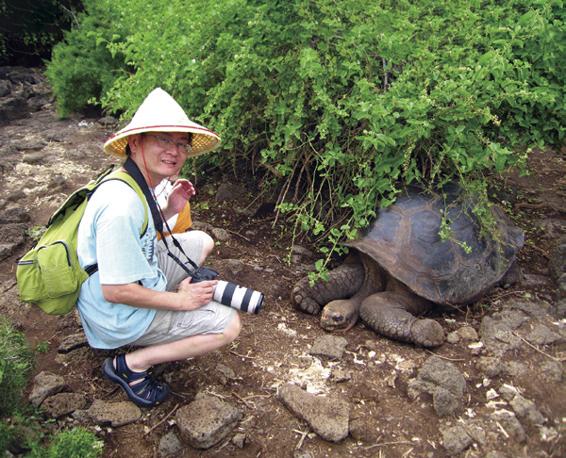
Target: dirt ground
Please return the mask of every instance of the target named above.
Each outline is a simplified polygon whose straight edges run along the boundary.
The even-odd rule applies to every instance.
[[[291,243],[281,221],[275,222],[274,213],[253,212],[262,202],[241,184],[235,183],[245,191],[234,200],[216,201],[220,182],[236,182],[232,176],[214,180],[198,177],[192,219],[228,231],[228,239],[218,242],[208,265],[221,272],[223,278],[264,292],[266,305],[259,315],[244,315],[241,336],[229,347],[207,356],[163,367],[163,375],[175,391],[169,400],[155,409],[145,410],[141,421],[118,428],[89,426],[105,441],[104,457],[157,456],[160,438],[174,428],[172,411],[194,399],[198,391],[205,391],[239,406],[245,414],[234,432],[245,432],[248,441],[241,450],[228,440],[202,452],[188,447],[178,456],[290,457],[295,456],[331,457],[439,457],[450,456],[442,446],[439,429],[458,424],[465,415],[481,417],[487,410],[485,376],[476,366],[477,359],[466,343],[446,344],[431,351],[382,338],[360,323],[343,335],[348,342],[345,354],[339,361],[318,360],[307,353],[310,347],[325,332],[319,325],[319,317],[302,314],[291,307],[289,297],[293,285],[310,267],[316,258],[303,254],[294,254],[290,265],[286,261]],[[0,198],[4,200],[4,209],[23,207],[30,218],[27,227],[43,225],[67,193],[89,180],[113,161],[103,156],[101,145],[113,128],[81,116],[59,121],[49,103],[39,111],[0,127]],[[466,324],[478,331],[484,314],[503,309],[509,301],[526,298],[556,305],[556,287],[549,278],[548,260],[556,240],[565,234],[566,164],[564,151],[534,152],[530,158],[530,176],[520,177],[516,174],[494,181],[496,197],[526,233],[526,243],[519,255],[520,266],[528,279],[506,290],[497,289],[475,305],[456,311],[443,311],[435,316],[449,333]],[[75,316],[53,317],[18,301],[15,280],[15,262],[31,244],[29,237],[0,263],[1,310],[25,333],[32,347],[49,345],[46,352],[37,352],[34,375],[45,369],[63,376],[73,391],[86,394],[89,399],[125,400],[125,395],[101,377],[101,362],[111,353],[83,348],[63,356],[58,353],[59,344],[67,336],[81,330]],[[519,444],[501,433],[471,447],[460,456],[497,456],[552,457],[566,456],[565,427],[566,409],[564,380],[554,383],[541,382],[538,371],[541,363],[550,358],[563,361],[566,348],[563,343],[537,348],[525,345],[504,357],[521,362],[528,368],[523,374],[497,376],[495,381],[514,385],[538,406],[558,434],[548,439],[535,426],[526,426],[527,440]],[[351,405],[350,436],[339,444],[323,441],[276,398],[277,386],[293,381],[319,394],[345,399]],[[438,418],[429,398],[409,399],[406,386],[432,352],[454,363],[465,376],[468,388],[461,416]],[[328,378],[329,371],[338,368],[350,374],[350,379],[339,384]],[[51,429],[72,425],[70,418],[44,424]],[[227,378],[221,369],[224,365],[233,370],[236,376]]]

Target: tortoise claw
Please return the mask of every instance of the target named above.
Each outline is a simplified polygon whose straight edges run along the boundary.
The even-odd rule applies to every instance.
[[[437,322],[431,319],[417,319],[412,324],[410,333],[413,343],[425,347],[434,347],[442,345],[445,340],[445,334],[441,325]]]

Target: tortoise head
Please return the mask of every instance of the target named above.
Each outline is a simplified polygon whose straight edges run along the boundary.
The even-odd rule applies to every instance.
[[[359,310],[359,302],[351,299],[347,299],[343,300],[335,300],[328,303],[323,309],[321,317],[321,327],[329,331],[342,330],[346,331],[353,327],[358,320]]]

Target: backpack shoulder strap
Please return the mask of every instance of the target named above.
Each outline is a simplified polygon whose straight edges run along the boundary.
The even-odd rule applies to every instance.
[[[105,182],[115,180],[121,181],[125,183],[131,187],[138,195],[144,206],[144,222],[140,234],[140,238],[144,235],[147,230],[149,213],[148,210],[148,204],[143,192],[132,176],[126,172],[122,170],[117,170],[103,177],[97,184],[96,188],[91,192],[94,192],[98,186]]]

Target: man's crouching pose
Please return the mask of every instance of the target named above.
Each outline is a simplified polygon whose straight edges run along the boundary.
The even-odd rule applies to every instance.
[[[141,406],[150,407],[162,402],[169,395],[169,386],[156,380],[147,372],[153,365],[202,355],[232,342],[240,333],[240,319],[236,311],[212,300],[216,280],[193,283],[184,269],[168,255],[168,251],[182,259],[180,252],[169,240],[168,249],[158,239],[151,213],[146,217],[147,206],[127,183],[111,180],[103,183],[91,197],[79,228],[78,239],[78,257],[82,267],[97,265],[98,269],[82,286],[77,306],[85,333],[91,346],[100,349],[114,349],[128,345],[138,347],[133,351],[109,358],[103,364],[103,375],[122,387],[132,401]],[[210,151],[219,144],[219,137],[213,132],[189,120],[184,111],[170,95],[158,88],[151,92],[139,108],[129,125],[112,136],[104,145],[105,152],[126,158],[126,164],[139,170],[149,188],[153,189],[166,178],[177,176],[187,158]],[[193,230],[175,236],[186,254],[200,266],[214,247],[212,238],[204,232]],[[189,180],[179,179],[174,184],[162,211],[164,220],[181,211],[195,191]],[[147,219],[147,229],[142,235],[143,227]]]

